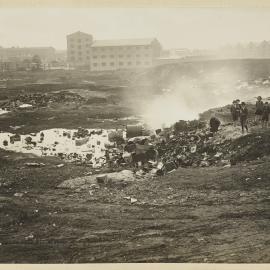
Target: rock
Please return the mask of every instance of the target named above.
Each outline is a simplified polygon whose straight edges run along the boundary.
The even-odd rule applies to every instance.
[[[208,161],[201,161],[200,166],[203,167],[209,167],[210,165]]]
[[[8,146],[8,141],[6,140],[4,140],[3,143],[4,146]]]
[[[73,179],[70,179],[63,182],[59,185],[56,187],[60,188],[77,189],[77,188],[84,189],[88,189],[94,185],[92,184],[100,184],[104,185],[113,184],[119,185],[117,184],[127,184],[136,180],[135,176],[133,172],[129,170],[123,170],[123,171],[104,174],[94,175],[81,177]]]

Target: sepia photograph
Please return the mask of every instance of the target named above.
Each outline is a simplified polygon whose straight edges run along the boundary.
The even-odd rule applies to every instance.
[[[270,145],[270,7],[165,6],[69,6],[69,7],[32,5],[0,6],[0,264],[86,264],[121,263],[266,264],[270,263]]]

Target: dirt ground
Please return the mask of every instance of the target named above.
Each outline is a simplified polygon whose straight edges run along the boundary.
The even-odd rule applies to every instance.
[[[127,186],[102,186],[94,191],[61,189],[56,187],[65,180],[85,175],[93,169],[86,166],[65,163],[65,167],[57,168],[57,164],[63,163],[61,159],[45,157],[39,158],[34,156],[0,150],[0,263],[84,263],[135,262],[222,263],[270,263],[270,246],[269,207],[270,197],[269,186],[270,158],[265,157],[249,162],[243,162],[228,168],[217,167],[201,168],[181,168],[165,176],[131,183]],[[127,124],[129,120],[119,120],[119,118],[132,115],[129,104],[91,104],[80,106],[76,104],[63,104],[21,113],[14,112],[0,116],[1,131],[12,131],[11,126],[25,125],[16,132],[21,133],[34,132],[49,128],[76,128],[80,126],[90,128],[116,128]],[[46,166],[35,168],[26,167],[25,162],[43,162]],[[136,203],[131,203],[127,196],[138,199]]]
[[[39,158],[18,154],[1,152],[0,221],[0,263],[69,263],[110,262],[167,262],[266,263],[270,263],[269,192],[269,177],[270,159],[266,158],[248,163],[239,164],[230,168],[202,168],[180,169],[167,176],[136,182],[126,187],[104,186],[90,194],[88,190],[75,190],[57,189],[56,186],[64,180],[87,173],[90,169],[82,166],[68,165],[61,168],[54,167],[59,161],[53,158]],[[47,165],[41,168],[26,168],[25,161],[42,161]],[[130,196],[139,200],[133,204],[123,197]]]

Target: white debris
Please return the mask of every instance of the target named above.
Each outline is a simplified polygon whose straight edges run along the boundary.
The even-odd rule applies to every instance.
[[[134,203],[138,201],[136,198],[131,198],[130,201],[132,203]]]
[[[34,107],[30,104],[23,104],[18,107],[20,108],[27,108]]]

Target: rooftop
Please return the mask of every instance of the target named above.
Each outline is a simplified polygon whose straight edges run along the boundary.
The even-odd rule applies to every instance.
[[[79,31],[72,33],[67,35],[67,37],[74,36],[75,35],[79,35],[92,36],[91,34],[86,33]]]
[[[144,39],[124,39],[106,40],[95,40],[92,45],[92,47],[101,47],[118,46],[136,46],[145,45],[149,45],[156,39],[154,38],[146,38]]]

